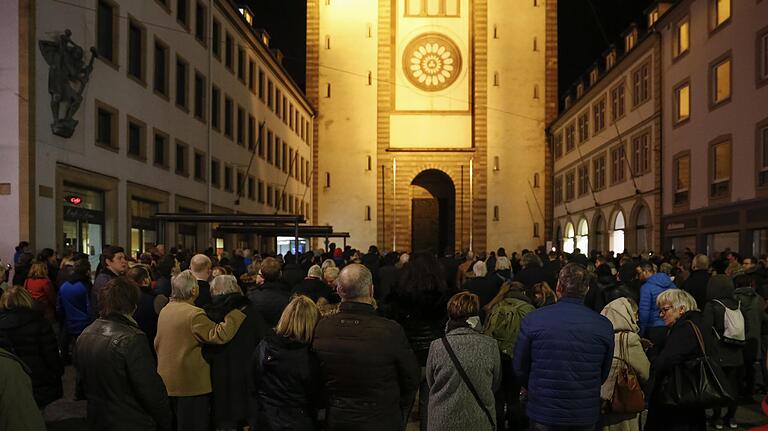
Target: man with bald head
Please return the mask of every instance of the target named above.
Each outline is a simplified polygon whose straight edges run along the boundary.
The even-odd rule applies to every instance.
[[[342,300],[338,314],[323,319],[317,324],[313,344],[313,348],[319,359],[326,390],[327,426],[328,431],[354,430],[385,431],[404,429],[408,412],[419,383],[419,367],[403,330],[396,322],[379,316],[373,306],[373,291],[372,274],[364,265],[352,264],[343,268],[337,279],[337,291]]]
[[[212,264],[210,258],[203,254],[196,254],[191,259],[189,268],[197,280],[199,291],[199,295],[195,301],[195,306],[202,308],[212,302],[209,282],[211,278],[212,268]]]

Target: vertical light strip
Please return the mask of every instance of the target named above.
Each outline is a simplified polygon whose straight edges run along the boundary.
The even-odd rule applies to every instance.
[[[474,178],[473,169],[473,158],[470,158],[469,169],[469,250],[473,250],[473,196],[473,176]]]
[[[396,196],[397,188],[396,190],[397,172],[397,167],[396,158],[393,158],[393,206],[392,204],[393,212],[393,216],[392,220],[393,226],[393,236],[392,241],[393,239],[392,251],[397,251],[396,244]]]

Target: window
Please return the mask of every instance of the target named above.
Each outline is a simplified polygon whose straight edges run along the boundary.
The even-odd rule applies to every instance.
[[[145,33],[144,28],[140,26],[137,22],[132,19],[129,19],[128,28],[128,37],[129,41],[128,46],[128,75],[143,83],[145,82]]]
[[[251,92],[255,92],[256,91],[255,84],[256,78],[255,73],[255,64],[253,60],[249,59],[248,64],[248,87]]]
[[[599,77],[599,73],[597,68],[595,67],[590,71],[589,76],[589,82],[590,86],[593,86],[597,81]]]
[[[205,45],[207,45],[207,9],[205,5],[200,2],[197,2],[195,12],[195,35],[196,39]]]
[[[184,28],[189,29],[189,3],[188,5],[189,0],[177,0],[177,12],[176,16],[177,20]]]
[[[272,131],[268,130],[267,133],[267,162],[271,164],[273,161],[273,155],[274,139]]]
[[[220,90],[216,86],[212,86],[211,95],[211,123],[212,127],[216,130],[220,130],[220,105],[221,101]]]
[[[612,89],[610,93],[611,103],[611,117],[612,123],[619,119],[623,117],[625,113],[625,87],[624,83],[622,83]]]
[[[211,185],[216,188],[220,188],[220,162],[215,159],[211,159],[211,170],[210,168],[211,176]]]
[[[626,227],[624,215],[621,211],[618,211],[613,219],[613,228],[610,233],[609,242],[609,246],[611,251],[618,253],[624,252],[625,242],[625,227]]]
[[[572,122],[570,125],[566,126],[565,131],[566,153],[574,149],[575,145],[575,126]]]
[[[440,0],[438,1],[432,0],[428,2],[420,0],[406,0],[404,14],[407,18],[408,16],[423,17],[459,17],[460,5],[459,0]]]
[[[110,1],[104,0],[99,0],[97,6],[96,41],[98,57],[116,66],[118,57],[117,53],[118,23],[118,15],[117,6]]]
[[[370,221],[371,219],[371,206],[369,205],[368,204],[365,208],[365,213],[364,220],[366,221]],[[303,204],[302,207],[303,209]]]
[[[331,186],[331,174],[330,172],[326,172],[325,175],[325,186],[326,188],[330,188]]]
[[[710,151],[711,163],[711,178],[710,197],[715,198],[724,197],[728,195],[730,191],[731,161],[731,146],[730,141],[724,141],[713,144]]]
[[[606,157],[603,153],[603,155],[594,158],[592,162],[593,166],[593,179],[592,183],[595,190],[601,190],[605,188],[606,172]]]
[[[97,145],[117,150],[119,146],[117,137],[118,125],[117,111],[115,109],[97,101],[96,104],[96,143]]]
[[[281,92],[276,86],[275,91],[275,113],[279,119],[280,118],[282,117],[282,107],[281,103],[282,99]]]
[[[762,187],[764,186],[768,186],[768,126],[764,126],[758,130],[758,186]]]
[[[614,184],[622,182],[626,179],[625,172],[625,161],[626,157],[624,144],[623,143],[618,146],[612,149],[611,150],[611,160],[612,164],[611,169],[611,183]]]
[[[575,173],[573,170],[565,174],[565,201],[568,202],[574,199],[575,185]]]
[[[128,155],[143,160],[146,158],[146,128],[145,124],[129,116],[128,119],[128,147],[127,151]]]
[[[287,124],[287,100],[285,96],[283,96],[282,99],[282,110],[278,112],[280,112],[284,123]]]
[[[493,207],[493,220],[495,221],[499,221],[499,206],[497,205]]]
[[[206,100],[205,102],[206,88],[205,77],[196,71],[195,75],[194,88],[194,116],[199,119],[205,121],[205,112]]]
[[[231,192],[233,191],[232,180],[232,176],[233,172],[232,167],[228,166],[225,165],[224,172],[224,187],[225,191]]]
[[[499,171],[500,167],[500,161],[499,156],[494,156],[493,163],[493,171]]]
[[[306,173],[306,180],[305,184],[309,185],[310,181],[311,170],[310,169],[310,163],[309,161],[305,161],[306,165],[305,169]]]
[[[272,186],[267,186],[266,191],[267,205],[269,206],[273,206],[273,190]]]
[[[245,126],[246,128],[245,119],[245,112],[242,107],[238,106],[237,111],[237,132],[236,141],[238,145],[245,146]]]
[[[731,16],[731,0],[711,0],[710,13],[710,26],[711,30],[718,28],[729,20]]]
[[[259,157],[263,159],[265,158],[265,151],[264,147],[266,146],[266,141],[265,137],[266,135],[266,131],[264,127],[259,125],[258,130],[259,136],[257,142],[257,149]]]
[[[638,136],[637,136],[632,139],[632,162],[633,172],[636,177],[650,172],[650,132],[646,132]]]
[[[633,30],[625,36],[625,52],[628,52],[632,50],[636,44],[637,40],[637,30]]]
[[[539,188],[540,186],[540,178],[539,173],[534,173],[533,180],[533,188]]]
[[[169,78],[169,51],[167,45],[156,39],[155,41],[154,54],[154,64],[153,83],[154,91],[167,98],[169,94],[168,84]]]
[[[238,62],[237,75],[240,80],[244,82],[245,80],[246,61],[245,56],[245,52],[244,47],[238,46],[237,52]]]
[[[187,176],[188,174],[188,146],[184,143],[180,141],[177,141],[175,147],[176,164],[175,168],[175,172],[180,175]]]
[[[585,142],[589,137],[589,115],[588,110],[578,116],[578,125],[579,139],[579,143]]]
[[[539,224],[540,223],[536,222],[533,225],[533,236],[534,238],[538,238],[540,237],[540,233]]]
[[[267,106],[268,106],[270,110],[274,110],[274,88],[273,84],[271,80],[268,80],[267,87]]]
[[[233,102],[231,98],[225,96],[224,101],[224,132],[227,137],[232,138],[233,136]]]
[[[275,167],[280,168],[281,166],[281,141],[279,137],[275,136],[275,152],[274,163]]]
[[[254,200],[257,198],[255,197],[256,193],[255,179],[253,176],[249,176],[247,180],[247,191],[248,197],[250,200]]]
[[[176,92],[175,99],[176,105],[184,109],[188,108],[188,63],[180,57],[177,57],[176,64]]]
[[[690,27],[689,20],[686,16],[686,18],[678,22],[675,26],[675,35],[673,43],[673,54],[675,58],[687,52],[689,49],[690,40],[689,29]]]
[[[673,201],[674,205],[679,205],[687,203],[689,198],[690,178],[690,154],[686,154],[675,158],[673,166],[673,172],[675,185],[674,188],[674,194]]]
[[[287,211],[288,209],[288,201],[286,197],[286,193],[284,192],[282,192],[281,199],[281,206],[283,211]]]
[[[264,204],[265,200],[265,189],[264,184],[260,179],[258,182],[257,199],[260,204]]]
[[[265,94],[264,96],[265,88],[265,75],[263,70],[259,68],[258,75],[258,96],[260,100],[264,101],[265,99]]]
[[[633,106],[635,107],[648,100],[650,96],[650,78],[649,74],[650,68],[650,63],[648,62],[639,67],[632,73],[633,91]]]
[[[555,136],[554,151],[554,155],[555,159],[557,159],[561,157],[563,153],[563,132],[559,133]]]
[[[252,151],[256,148],[256,129],[255,118],[249,114],[248,121],[248,149]]]
[[[168,135],[165,134],[156,130],[155,129],[154,138],[154,161],[153,159],[154,165],[167,169],[169,165],[168,162]]]
[[[593,113],[594,129],[593,133],[596,135],[605,128],[605,120],[606,102],[605,98],[604,97],[593,106]]]
[[[234,46],[234,42],[232,37],[229,33],[225,33],[225,65],[231,72],[233,69]]]
[[[689,119],[690,117],[690,83],[688,82],[682,84],[675,89],[674,123],[680,123]]]
[[[193,169],[194,179],[200,181],[206,181],[205,174],[205,164],[206,166],[205,154],[195,151],[194,156],[194,160]]]
[[[221,23],[214,18],[212,26],[212,50],[213,54],[217,59],[221,59]]]
[[[589,168],[587,164],[583,164],[578,166],[578,194],[579,196],[587,194],[589,191]]]
[[[295,168],[294,159],[294,152],[292,148],[289,148],[288,153],[288,172],[290,176],[294,176],[294,166]]]
[[[768,80],[768,28],[766,28],[758,38],[756,44],[757,56],[756,63],[757,61],[757,66],[756,70],[758,75],[758,83],[762,85]]]
[[[718,62],[711,67],[710,74],[711,96],[711,106],[715,106],[729,100],[731,96],[731,58],[727,58]]]
[[[289,171],[287,169],[288,165],[288,160],[287,145],[285,141],[283,141],[282,144],[282,171],[286,173]]]

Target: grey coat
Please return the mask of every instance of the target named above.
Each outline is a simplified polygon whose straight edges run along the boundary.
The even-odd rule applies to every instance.
[[[437,339],[431,343],[426,365],[426,377],[429,388],[428,429],[444,431],[493,430],[494,428],[455,368],[441,340]],[[493,338],[481,334],[470,328],[461,327],[448,332],[447,338],[458,359],[487,409],[495,420],[495,411],[494,392],[499,387],[501,380],[500,354],[497,343]]]

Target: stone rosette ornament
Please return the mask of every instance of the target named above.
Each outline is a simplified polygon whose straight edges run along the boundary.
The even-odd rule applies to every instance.
[[[420,90],[432,92],[444,90],[455,82],[461,70],[461,56],[457,46],[451,39],[441,34],[431,33],[418,36],[407,45],[403,53],[403,71],[410,82]]]

